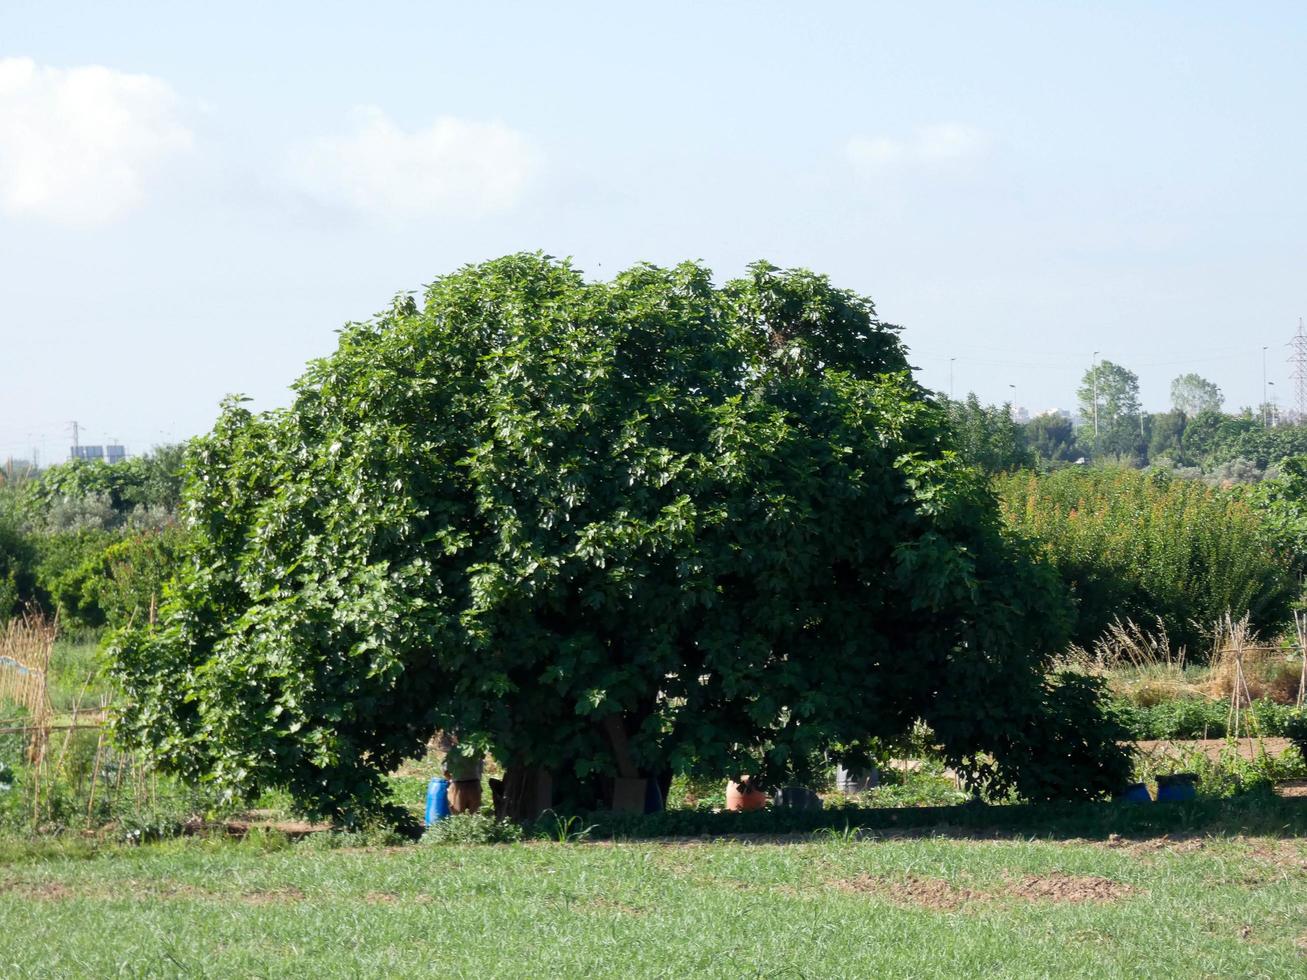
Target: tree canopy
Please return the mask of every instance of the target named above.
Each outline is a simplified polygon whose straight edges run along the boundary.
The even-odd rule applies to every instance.
[[[243,793],[286,785],[307,810],[337,815],[372,810],[385,800],[384,773],[420,750],[433,729],[450,729],[511,767],[542,766],[581,782],[623,771],[752,774],[766,784],[802,771],[822,752],[849,759],[925,720],[970,783],[1035,798],[1100,794],[1126,775],[1111,732],[1069,721],[1094,702],[1092,681],[1046,677],[1047,657],[1067,637],[1067,599],[1051,570],[1004,536],[988,484],[952,449],[944,412],[912,379],[896,328],[877,321],[871,302],[810,273],[755,264],[747,277],[718,288],[701,265],[635,266],[609,283],[587,281],[567,263],[524,253],[460,270],[367,323],[348,325],[334,354],[309,366],[288,409],[257,415],[231,399],[212,433],[193,444],[186,490],[190,545],[157,628],[121,631],[111,645],[115,675],[128,693],[118,732],[175,771]]]
[[[1086,372],[1077,393],[1083,434],[1091,453],[1142,458],[1146,447],[1137,375],[1126,368],[1104,359]]]
[[[1187,416],[1191,417],[1203,412],[1219,412],[1224,400],[1221,390],[1217,385],[1195,373],[1187,373],[1174,379],[1171,385],[1171,397],[1173,408]]]
[[[1047,413],[1033,417],[1024,427],[1024,440],[1036,459],[1045,463],[1061,463],[1074,462],[1080,455],[1076,442],[1076,436],[1073,424],[1070,419],[1056,413]]]

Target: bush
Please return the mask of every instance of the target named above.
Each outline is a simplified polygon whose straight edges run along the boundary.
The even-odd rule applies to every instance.
[[[39,534],[32,537],[37,551],[36,594],[42,605],[59,615],[62,625],[72,630],[95,630],[106,626],[116,628],[147,621],[152,607],[162,598],[163,588],[174,572],[185,536],[178,525],[167,525],[160,529],[122,529],[114,531],[90,529]]]
[[[1303,711],[1286,721],[1284,735],[1288,737],[1299,752],[1303,760],[1307,764],[1307,711]]]
[[[955,767],[968,784],[993,800],[1013,795],[1030,802],[1098,798],[1117,791],[1128,782],[1132,764],[1128,753],[1103,751],[1104,744],[1114,746],[1128,738],[1126,730],[1107,704],[1105,682],[1098,676],[1062,670],[1045,679],[1041,700],[1021,702],[1019,708],[1029,713],[993,737],[997,758],[1023,758],[1023,765],[1007,770],[995,766],[990,757],[973,757],[955,762]]]
[[[310,833],[305,836],[298,846],[307,850],[332,850],[344,848],[375,848],[404,846],[412,843],[414,836],[407,827],[401,827],[384,820],[368,820],[357,826]]]
[[[1248,613],[1254,630],[1270,632],[1286,623],[1297,588],[1284,553],[1266,547],[1263,522],[1254,509],[1231,493],[1159,474],[1106,468],[999,477],[996,483],[1006,521],[1013,530],[1041,545],[1075,597],[1077,615],[1074,641],[1087,649],[1116,621],[1151,622],[1160,618],[1172,641],[1189,649],[1191,661],[1203,652],[1207,626],[1230,613],[1236,620]]]
[[[482,813],[453,814],[428,827],[420,840],[426,844],[496,844],[520,842],[523,838],[523,830],[520,825]]]

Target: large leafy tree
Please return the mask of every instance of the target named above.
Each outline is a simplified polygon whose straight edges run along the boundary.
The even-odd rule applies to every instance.
[[[1087,448],[1091,453],[1143,458],[1146,446],[1141,409],[1138,377],[1133,371],[1104,359],[1085,372],[1077,394],[1082,425],[1081,432]]]
[[[451,274],[373,321],[344,329],[337,353],[310,366],[289,409],[257,416],[229,401],[214,431],[194,444],[187,489],[191,547],[157,629],[125,631],[113,642],[114,669],[128,696],[119,731],[177,772],[240,792],[285,784],[308,810],[343,816],[379,806],[385,772],[419,750],[434,728],[452,728],[517,771],[539,766],[579,785],[614,774],[690,771],[784,779],[824,750],[851,757],[925,719],[972,783],[1036,798],[1100,793],[1125,775],[1109,733],[1064,721],[1093,706],[1093,684],[1045,678],[1046,655],[1065,639],[1066,599],[1049,570],[1003,536],[988,484],[950,448],[945,414],[913,381],[895,329],[876,321],[871,303],[812,274],[755,265],[749,277],[717,289],[702,266],[635,267],[608,283],[588,283],[569,264],[518,254]]]
[[[1219,412],[1224,399],[1221,389],[1214,383],[1195,373],[1187,373],[1175,378],[1171,385],[1171,399],[1174,410],[1189,417],[1205,412]]]

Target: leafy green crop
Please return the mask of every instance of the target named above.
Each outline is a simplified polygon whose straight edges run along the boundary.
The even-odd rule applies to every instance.
[[[1200,697],[1169,699],[1148,707],[1140,707],[1123,700],[1113,700],[1110,705],[1133,739],[1207,739],[1235,736],[1291,737],[1295,728],[1307,715],[1303,710],[1264,699],[1256,700],[1241,710],[1237,731],[1232,731],[1232,714],[1229,701]]]

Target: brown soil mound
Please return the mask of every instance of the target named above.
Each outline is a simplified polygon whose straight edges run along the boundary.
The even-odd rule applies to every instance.
[[[1118,900],[1132,893],[1135,889],[1127,884],[1096,876],[1079,876],[1056,874],[1040,876],[1036,875],[1027,876],[1005,890],[1008,895],[1032,901],[1075,902],[1102,902]]]

